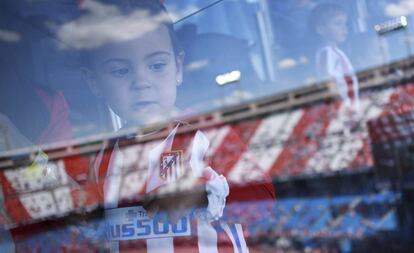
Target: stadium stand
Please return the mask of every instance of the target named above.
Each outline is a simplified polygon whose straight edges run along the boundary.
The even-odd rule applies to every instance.
[[[389,191],[383,191],[383,192],[365,195],[356,195],[309,198],[289,198],[280,200],[276,202],[263,201],[261,202],[234,204],[228,206],[225,215],[225,219],[231,221],[233,217],[242,217],[249,229],[249,238],[252,239],[271,234],[274,237],[282,237],[284,236],[302,238],[329,238],[329,237],[354,239],[372,236],[383,231],[392,230],[397,228],[397,218],[395,209],[401,196],[397,193]]]
[[[414,92],[410,85],[405,87],[401,87],[395,92],[391,98],[392,101],[381,116],[368,122],[368,126],[371,142],[372,152],[378,176],[383,182],[393,178],[395,186],[406,188],[407,187],[412,188],[412,181],[414,177],[412,154],[413,149],[412,145],[414,141],[414,102],[413,98]]]
[[[238,122],[209,127],[204,130],[211,143],[205,162],[227,177],[229,182],[238,184],[261,180],[270,174],[274,179],[307,175],[325,174],[369,168],[373,166],[367,122],[374,120],[384,115],[394,115],[390,113],[401,110],[408,111],[407,99],[404,93],[413,94],[414,84],[404,86],[370,91],[361,95],[361,111],[357,119],[350,117],[344,105],[339,101],[325,102],[269,115],[260,119],[245,120]],[[89,154],[67,156],[62,159],[48,161],[43,167],[23,166],[11,169],[2,170],[0,176],[10,218],[14,224],[63,214],[76,210],[91,210],[99,206],[100,200],[94,183],[98,175],[94,174],[93,164],[98,160],[109,162],[109,154],[105,152],[94,152]],[[144,191],[147,163],[148,152],[159,140],[124,145],[121,149],[126,159],[125,164],[127,169],[121,194],[123,198],[128,198]],[[187,158],[193,132],[187,132],[178,135],[178,141],[184,149]],[[374,134],[370,136],[375,140],[384,138]],[[395,133],[397,132],[385,127],[385,131]],[[399,136],[389,136],[394,139]]]
[[[395,207],[400,200],[400,195],[389,190],[373,194],[309,198],[293,198],[283,199],[276,202],[268,201],[260,201],[231,204],[227,207],[223,221],[230,221],[242,217],[248,229],[246,233],[246,239],[253,242],[259,238],[266,238],[271,242],[275,242],[282,238],[289,238],[300,242],[305,246],[311,239],[347,239],[352,240],[373,237],[382,232],[395,230],[397,226]],[[17,243],[19,252],[34,252],[42,245],[42,252],[75,252],[80,249],[84,252],[96,252],[96,250],[105,248],[105,240],[98,236],[96,232],[99,228],[99,221],[104,217],[94,216],[83,224],[67,222],[65,224],[51,223],[47,229],[39,225],[31,226],[31,232],[38,231],[35,235],[30,235],[21,234]],[[264,248],[256,249],[252,248],[252,252],[267,252]],[[223,230],[217,235],[225,237]],[[179,246],[185,249],[186,241]],[[59,238],[58,242],[51,238]],[[279,247],[274,246],[272,252]]]

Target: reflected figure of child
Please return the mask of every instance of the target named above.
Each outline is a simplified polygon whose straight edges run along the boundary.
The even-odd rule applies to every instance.
[[[125,199],[122,193],[127,167],[123,165],[128,158],[119,145],[119,140],[109,150],[111,162],[107,164],[98,158],[95,163],[98,185],[102,185],[103,199],[111,252],[126,252],[132,249],[147,252],[172,252],[182,238],[197,238],[195,248],[202,252],[217,252],[217,236],[211,224],[222,216],[226,198],[229,194],[229,187],[224,176],[217,174],[212,168],[202,165],[202,158],[209,141],[200,131],[194,136],[190,162],[185,162],[180,148],[175,148],[173,144],[179,123],[162,142],[151,149],[143,159],[148,159],[148,171],[145,184],[138,182],[134,185],[135,197],[155,195],[168,190],[170,186],[182,184],[180,171],[185,170],[191,178],[206,180],[206,184],[201,187],[201,191],[196,191],[197,185],[192,188],[191,193],[167,198],[154,198],[147,202],[137,202],[135,206],[121,207]],[[135,25],[135,30],[123,35],[128,38],[124,39],[114,31],[119,27],[113,27],[113,33],[106,34],[108,39],[96,47],[86,49],[82,54],[84,68],[82,70],[84,78],[94,94],[103,100],[107,105],[121,120],[124,128],[147,126],[155,122],[172,119],[182,114],[175,105],[177,87],[182,84],[184,54],[177,41],[172,22],[164,6],[157,1],[149,0],[118,2],[114,1],[110,4],[85,1],[83,8],[93,8],[97,3],[102,8],[113,8],[119,10],[119,20],[125,20]],[[131,214],[141,214],[131,234],[124,234],[124,226],[130,226],[125,217]],[[187,212],[197,207],[205,207],[206,213],[192,215]],[[189,227],[192,219],[197,220],[197,233]],[[122,233],[116,233],[122,221],[122,225]],[[141,185],[145,185],[145,192],[140,192]],[[238,240],[244,242],[242,237]],[[185,169],[191,168],[190,172]]]
[[[342,100],[345,104],[350,114],[359,112],[359,84],[356,74],[350,61],[346,55],[338,46],[346,40],[348,33],[347,24],[348,16],[344,9],[338,5],[334,4],[320,4],[314,8],[311,14],[310,19],[312,29],[319,39],[320,44],[316,54],[316,65],[318,77],[320,79],[332,79],[335,81],[336,87]]]

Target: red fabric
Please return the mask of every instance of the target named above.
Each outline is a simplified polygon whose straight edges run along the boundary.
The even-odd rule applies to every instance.
[[[273,184],[269,181],[266,182],[261,182],[253,183],[242,185],[230,185],[230,193],[226,200],[228,204],[229,203],[238,202],[257,201],[275,199],[276,197],[275,190]]]
[[[347,84],[347,93],[348,97],[352,100],[354,99],[353,82],[353,80],[351,76],[347,75],[345,75],[344,78]]]

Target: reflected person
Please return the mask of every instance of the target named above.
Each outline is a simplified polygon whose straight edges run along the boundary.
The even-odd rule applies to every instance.
[[[125,199],[121,195],[125,171],[123,167],[117,163],[107,165],[97,162],[96,172],[98,182],[102,174],[104,179],[102,192],[107,216],[106,234],[109,234],[111,252],[125,251],[132,248],[149,252],[173,252],[177,242],[182,238],[189,235],[198,240],[197,247],[208,251],[218,246],[208,238],[202,238],[212,233],[211,221],[216,220],[222,215],[226,197],[230,193],[226,179],[218,174],[210,167],[200,167],[202,162],[197,164],[191,163],[181,168],[184,172],[178,173],[179,166],[169,167],[163,163],[167,159],[183,159],[182,153],[172,149],[175,135],[179,126],[179,123],[160,144],[150,151],[149,160],[149,172],[144,194],[156,195],[155,199],[127,208],[120,208]],[[114,2],[116,8],[120,9],[125,16],[134,17],[130,22],[136,22],[140,24],[136,29],[143,29],[134,38],[118,41],[107,41],[98,47],[82,50],[83,74],[84,78],[95,95],[103,100],[121,120],[124,128],[133,127],[143,127],[153,123],[179,116],[180,112],[175,105],[177,88],[182,82],[183,75],[182,71],[184,54],[180,48],[173,29],[173,25],[164,6],[156,0]],[[201,178],[206,181],[204,190],[190,194],[169,199],[156,198],[157,194],[188,175]],[[130,213],[143,215],[136,221],[143,226],[128,229],[137,230],[131,234],[124,234],[124,224],[117,218],[121,218]],[[193,142],[192,160],[204,152],[193,151],[196,145],[205,146],[206,138],[201,132],[196,132]],[[122,150],[117,139],[114,146],[110,148],[111,160],[122,159]],[[194,235],[190,228],[188,218],[197,220],[198,234]],[[206,206],[206,212],[188,214],[187,209]],[[169,230],[168,236],[160,237],[156,234]],[[162,228],[159,228],[156,219],[162,223]],[[143,222],[153,224],[153,227],[142,224]],[[177,228],[176,221],[181,221],[181,225]]]
[[[319,79],[330,78],[334,80],[339,94],[349,111],[358,112],[359,110],[359,85],[357,77],[353,67],[350,61],[346,55],[339,47],[346,39],[348,34],[347,23],[348,17],[346,12],[341,6],[334,4],[320,4],[313,9],[310,16],[310,20],[313,31],[319,38],[319,48],[316,54],[316,66]]]

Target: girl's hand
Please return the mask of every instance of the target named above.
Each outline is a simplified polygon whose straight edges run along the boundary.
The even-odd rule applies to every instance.
[[[206,190],[202,187],[193,187],[193,190],[181,191],[172,192],[167,194],[157,194],[145,201],[143,204],[144,209],[147,211],[148,216],[152,218],[156,215],[162,215],[164,220],[168,221],[170,223],[175,224],[184,214],[187,211],[194,208],[206,207],[208,203],[208,199]],[[169,187],[168,184],[157,189],[157,192],[161,191],[165,188]],[[176,182],[179,184],[180,180]]]
[[[229,194],[229,187],[227,181],[224,176],[217,174],[212,168],[208,167],[204,170],[202,177],[206,180],[206,185],[200,186],[194,184],[192,188],[185,191],[171,191],[171,185],[164,185],[157,189],[157,192],[163,192],[166,188],[169,194],[162,195],[158,194],[144,202],[143,206],[147,211],[148,214],[151,218],[159,213],[167,220],[171,223],[177,222],[187,210],[195,208],[206,207],[206,209],[202,217],[208,220],[218,220],[223,214],[223,210],[225,206],[226,198]],[[186,184],[185,179],[181,179],[174,183],[174,185]]]

